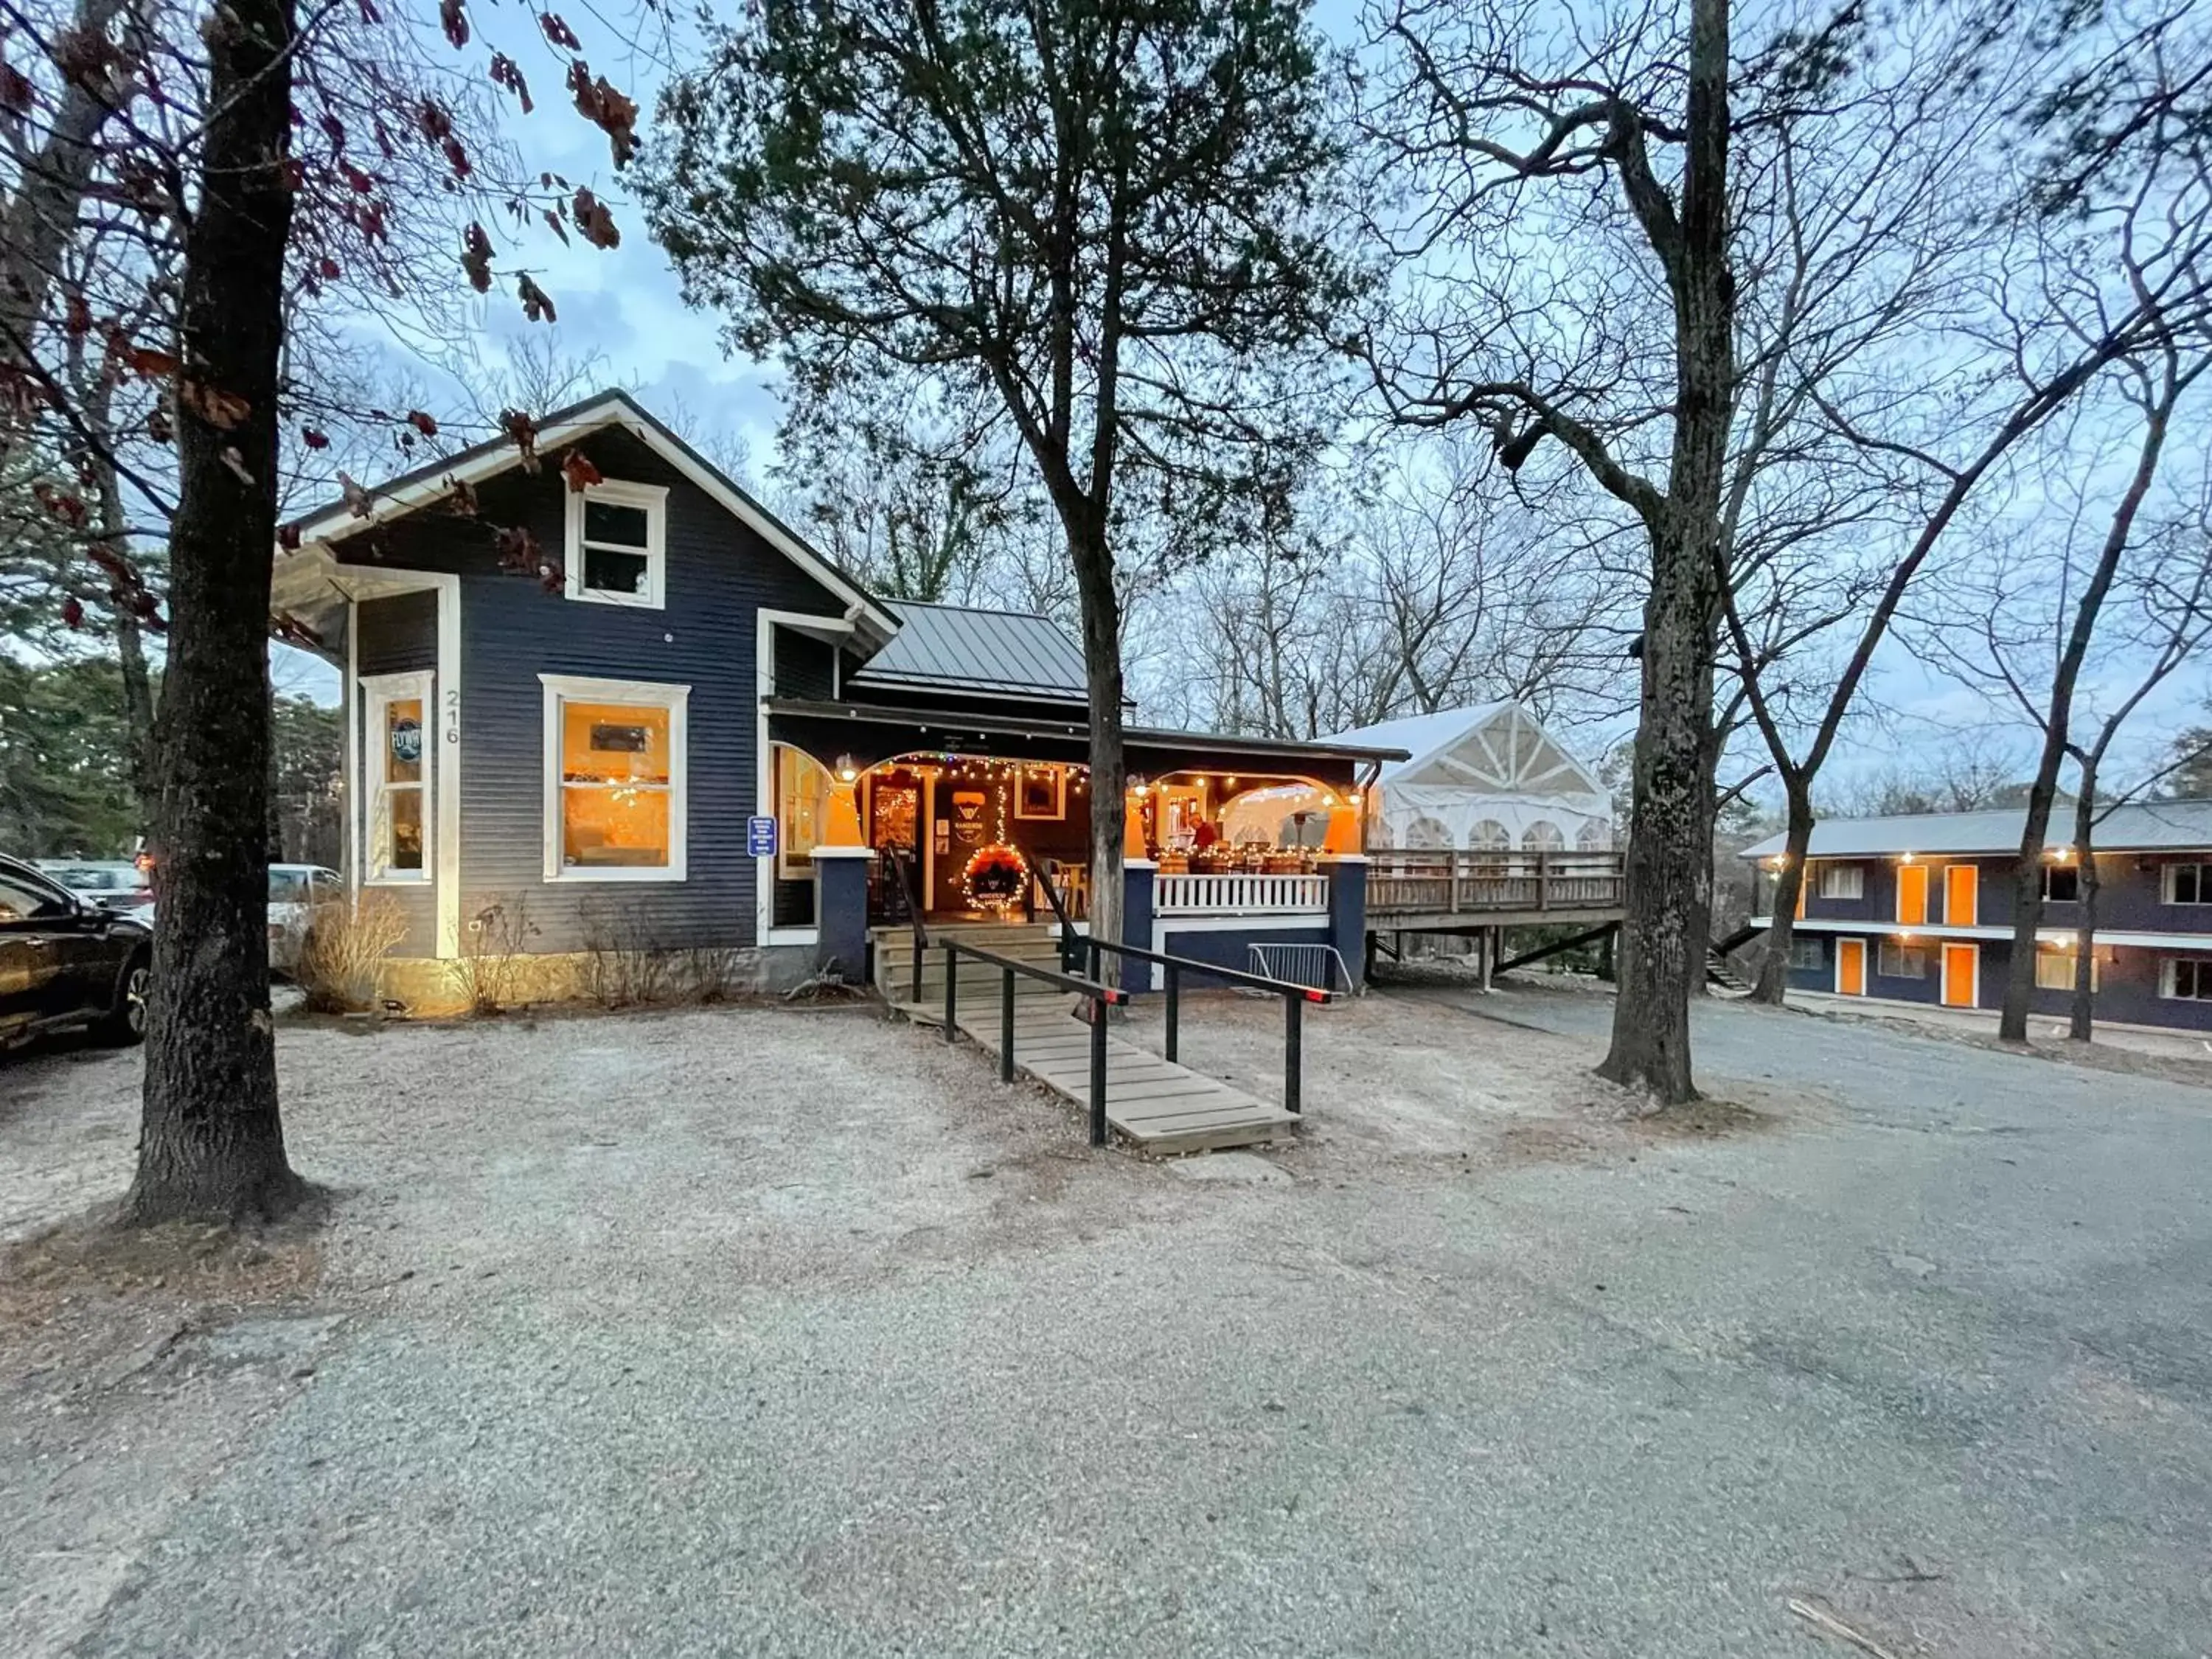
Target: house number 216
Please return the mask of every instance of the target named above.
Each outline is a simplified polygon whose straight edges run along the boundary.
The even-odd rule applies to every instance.
[[[445,741],[449,744],[458,744],[459,733],[459,696],[457,689],[448,689],[445,694]]]

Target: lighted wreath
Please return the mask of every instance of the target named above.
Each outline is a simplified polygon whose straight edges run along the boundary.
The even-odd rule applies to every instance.
[[[992,843],[979,849],[966,865],[963,877],[963,890],[972,907],[1004,910],[1019,900],[1026,882],[1028,872],[1018,850],[1002,843]]]

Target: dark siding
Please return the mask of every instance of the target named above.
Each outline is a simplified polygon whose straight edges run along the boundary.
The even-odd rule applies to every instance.
[[[437,595],[434,591],[361,601],[356,625],[357,673],[362,676],[430,670],[436,666]]]
[[[461,577],[462,915],[499,896],[525,895],[541,951],[580,949],[586,908],[619,914],[638,935],[665,946],[749,946],[755,943],[755,868],[744,844],[757,793],[756,613],[763,607],[840,617],[843,605],[628,433],[610,430],[580,445],[606,477],[668,487],[666,609],[657,611],[571,601],[527,578],[500,573],[490,545],[494,526],[524,526],[556,557],[564,538],[565,501],[555,457],[533,476],[511,471],[480,488],[481,518],[473,521],[426,509],[377,534],[377,559],[391,567],[458,572]],[[545,884],[543,879],[543,672],[689,684],[689,878],[682,884]]]
[[[1328,927],[1178,932],[1173,918],[1161,919],[1165,930],[1164,951],[1179,957],[1241,971],[1255,970],[1249,948],[1254,945],[1333,944]],[[1185,973],[1181,982],[1184,987],[1216,987],[1224,982],[1194,971]]]
[[[775,681],[778,696],[826,701],[833,697],[837,683],[834,647],[785,628],[776,632]]]

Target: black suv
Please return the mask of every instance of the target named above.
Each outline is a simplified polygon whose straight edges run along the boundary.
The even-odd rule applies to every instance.
[[[147,927],[87,903],[31,864],[0,854],[0,1050],[47,1032],[90,1026],[97,1040],[117,1044],[135,1044],[143,1037],[151,935]]]

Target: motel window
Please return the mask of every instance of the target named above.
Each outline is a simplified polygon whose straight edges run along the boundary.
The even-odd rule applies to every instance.
[[[545,879],[583,881],[684,880],[686,863],[688,686],[540,675],[544,689],[545,796]]]
[[[826,825],[832,782],[830,772],[803,750],[781,745],[775,748],[778,834],[778,874],[784,879],[806,879],[812,874],[811,852],[820,843]]]
[[[2178,957],[2166,959],[2162,965],[2161,994],[2169,999],[2212,1001],[2212,957]]]
[[[2212,866],[2191,863],[2166,865],[2163,872],[2163,902],[2169,904],[2212,904]]]
[[[1792,937],[1790,951],[1790,967],[1796,969],[1820,969],[1826,966],[1824,941],[1816,937]]]
[[[1923,947],[1884,939],[1877,946],[1876,972],[1879,975],[1890,978],[1919,980],[1927,977],[1929,968],[1928,952]]]
[[[2072,865],[2047,865],[2044,866],[2044,897],[2046,902],[2077,902],[2080,897],[2080,872],[2078,867]]]
[[[432,677],[428,672],[364,678],[361,682],[364,724],[364,879],[374,884],[419,883],[430,879],[433,775],[435,757],[431,732]]]
[[[1820,895],[1823,899],[1860,900],[1864,895],[1864,867],[1856,864],[1826,864],[1820,869]]]
[[[2036,958],[2036,986],[2042,989],[2070,991],[2074,988],[2078,952],[2071,950],[2043,948],[2038,950]],[[2091,990],[2100,989],[2100,965],[2097,954],[2093,952],[2091,962]]]
[[[666,490],[660,487],[607,481],[568,495],[565,570],[566,593],[569,599],[663,609],[665,592]]]

